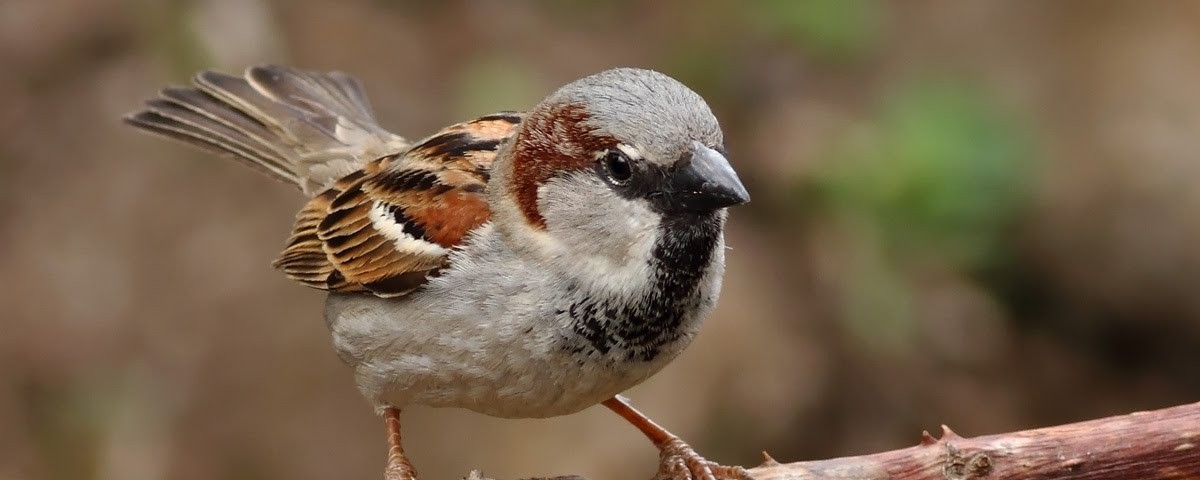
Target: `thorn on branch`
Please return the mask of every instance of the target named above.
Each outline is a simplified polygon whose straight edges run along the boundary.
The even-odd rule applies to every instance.
[[[931,446],[936,444],[939,441],[929,433],[928,430],[923,430],[921,435],[921,439],[918,445],[921,446]]]
[[[771,456],[767,451],[761,451],[764,460],[762,464],[758,467],[769,467],[781,465],[778,461]]]
[[[953,431],[946,424],[941,425],[942,430],[942,434],[941,441],[954,440],[959,440],[964,439]]]

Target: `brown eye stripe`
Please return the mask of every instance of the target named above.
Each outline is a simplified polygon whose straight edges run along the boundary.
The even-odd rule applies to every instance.
[[[613,138],[595,135],[585,124],[589,117],[584,106],[575,104],[558,105],[551,110],[532,113],[525,120],[527,125],[516,139],[513,149],[513,190],[518,206],[531,224],[545,229],[545,219],[538,210],[537,203],[538,188],[555,175],[590,168],[594,160],[593,153],[614,148],[618,142]]]

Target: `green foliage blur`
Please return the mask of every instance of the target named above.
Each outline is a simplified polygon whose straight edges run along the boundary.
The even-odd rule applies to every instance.
[[[820,193],[810,197],[861,240],[852,244],[863,251],[849,279],[845,321],[860,340],[871,345],[887,344],[908,349],[917,316],[904,272],[916,268],[941,267],[972,276],[1003,268],[1012,260],[1013,233],[1023,209],[1030,203],[1033,148],[1028,133],[1000,107],[990,103],[986,93],[946,81],[911,81],[898,87],[867,123],[854,129],[834,147],[828,171],[810,181]]]
[[[881,6],[879,0],[812,0],[800,1],[778,0],[767,0],[759,2],[751,2],[743,6],[757,28],[768,33],[786,38],[799,48],[829,60],[843,59],[850,60],[874,48],[883,34],[882,30]]]

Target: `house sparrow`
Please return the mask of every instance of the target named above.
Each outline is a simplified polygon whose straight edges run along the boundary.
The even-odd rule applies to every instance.
[[[240,77],[201,72],[190,87],[169,87],[124,120],[133,126],[237,159],[301,190],[311,198],[298,215],[292,235],[274,265],[294,280],[328,292],[325,316],[338,356],[353,368],[359,389],[384,417],[390,446],[386,478],[411,480],[416,476],[400,445],[399,410],[411,404],[464,408],[505,419],[562,416],[602,403],[639,428],[662,451],[659,478],[695,479],[750,478],[744,469],[708,463],[683,442],[632,408],[619,394],[659,371],[689,344],[716,303],[724,267],[725,208],[747,202],[750,196],[725,158],[721,128],[703,99],[678,81],[655,71],[626,68],[605,71],[567,84],[526,113],[502,112],[454,125],[414,144],[377,126],[359,81],[345,74],[309,72],[282,66],[257,66]]]

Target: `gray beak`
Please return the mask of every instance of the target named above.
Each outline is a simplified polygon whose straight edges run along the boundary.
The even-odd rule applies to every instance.
[[[668,173],[660,191],[652,195],[656,204],[665,211],[684,212],[707,212],[745,203],[750,200],[748,192],[727,160],[720,152],[694,141],[691,150],[682,157]]]

